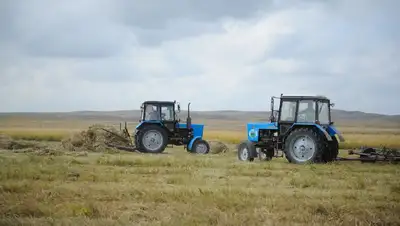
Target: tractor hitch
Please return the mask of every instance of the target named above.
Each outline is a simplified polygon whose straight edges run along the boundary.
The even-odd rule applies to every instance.
[[[107,146],[110,147],[115,148],[121,150],[135,152],[139,152],[137,148],[134,146],[127,146],[115,145],[110,143],[106,143]]]

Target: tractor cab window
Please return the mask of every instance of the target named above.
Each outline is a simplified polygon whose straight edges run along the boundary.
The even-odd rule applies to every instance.
[[[295,120],[296,102],[292,101],[283,101],[282,103],[280,115],[280,121],[285,121],[292,122]]]
[[[297,122],[309,122],[314,123],[316,119],[315,118],[315,111],[316,113],[315,106],[315,102],[312,100],[303,100],[299,101],[299,106],[297,118]]]
[[[329,116],[329,109],[328,102],[318,102],[318,120],[319,120],[321,124],[328,124],[330,123]]]
[[[158,106],[156,105],[152,105],[150,104],[146,106],[145,113],[145,120],[160,120],[160,114],[159,116]]]
[[[170,105],[172,106],[162,106],[161,109],[161,119],[164,121],[173,121],[174,119],[174,106]]]

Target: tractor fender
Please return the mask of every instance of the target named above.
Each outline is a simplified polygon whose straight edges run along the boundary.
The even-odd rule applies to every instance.
[[[313,126],[319,129],[325,136],[328,141],[332,141],[332,138],[326,130],[321,126],[317,124],[307,123],[296,123],[294,124],[293,124],[291,128],[290,128],[288,132],[289,132],[295,128],[297,127],[306,126]]]
[[[196,136],[194,137],[190,140],[190,141],[188,145],[188,150],[191,151],[193,144],[196,140],[201,139],[203,138],[200,136]]]
[[[342,134],[338,131],[336,127],[332,125],[328,126],[327,130],[330,135],[333,136],[337,135],[339,139],[341,142],[345,142],[345,140]]]
[[[143,121],[141,122],[137,125],[135,129],[136,129],[136,130],[141,128],[143,125],[148,124],[157,124],[161,126],[163,126],[163,124],[159,121]]]

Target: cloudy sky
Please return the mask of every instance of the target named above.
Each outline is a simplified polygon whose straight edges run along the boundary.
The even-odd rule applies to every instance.
[[[74,0],[65,1],[44,0],[0,0],[0,111],[60,111],[137,109],[143,100],[177,100],[184,104],[191,100],[193,110],[214,110],[225,109],[248,110],[268,110],[270,95],[291,94],[325,95],[332,99],[340,109],[392,114],[400,114],[400,53],[399,0],[310,0],[306,1],[250,0],[243,1],[221,0]]]

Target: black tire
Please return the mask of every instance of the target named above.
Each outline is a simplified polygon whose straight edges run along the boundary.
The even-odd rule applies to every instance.
[[[151,153],[162,153],[165,149],[168,143],[168,136],[165,130],[161,127],[157,125],[144,125],[137,133],[135,137],[135,144],[137,148],[140,152]],[[157,135],[162,139],[159,144],[158,142],[158,147],[153,149],[152,149],[145,144],[143,139],[147,136],[148,132],[149,133],[152,132],[155,134],[159,134]]]
[[[262,161],[271,161],[274,156],[275,155],[274,150],[273,148],[264,149],[266,148],[262,149],[260,149],[260,152],[258,154],[259,160]]]
[[[202,139],[196,139],[193,144],[191,149],[191,153],[198,154],[208,154],[210,150],[210,146],[208,142]],[[205,148],[205,150],[203,149],[201,148]]]
[[[287,159],[288,159],[290,163],[298,164],[313,163],[318,163],[323,162],[323,154],[326,149],[325,146],[324,138],[318,133],[311,128],[303,127],[294,130],[289,134],[285,141],[284,148],[285,155]],[[308,146],[300,145],[299,147],[295,146],[295,142],[304,136],[309,137],[311,142],[313,142],[314,146]],[[301,149],[305,151],[311,151],[311,155],[309,159],[299,159],[294,152],[297,148]],[[304,141],[304,139],[301,140]]]
[[[257,155],[256,150],[256,148],[253,143],[248,141],[245,141],[238,145],[238,159],[241,161],[248,161],[252,162]]]
[[[332,141],[326,141],[326,148],[327,150],[324,154],[323,158],[325,162],[331,162],[336,160],[338,156],[339,152],[339,144],[336,138],[337,137],[332,136]]]

